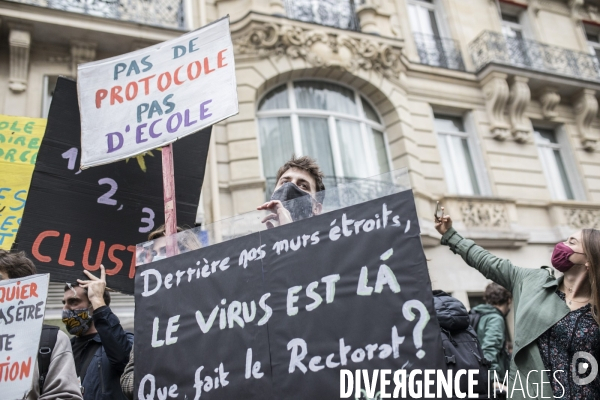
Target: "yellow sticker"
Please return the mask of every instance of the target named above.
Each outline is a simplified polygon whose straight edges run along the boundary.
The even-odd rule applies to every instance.
[[[14,242],[24,209],[39,148],[46,129],[46,119],[8,116],[0,114],[0,249],[9,250]]]

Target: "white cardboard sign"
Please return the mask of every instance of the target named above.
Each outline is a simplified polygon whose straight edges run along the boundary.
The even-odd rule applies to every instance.
[[[125,159],[165,145],[238,113],[238,108],[233,47],[229,27],[229,18],[225,18],[175,39],[133,52],[107,59],[79,65],[78,70],[78,93],[81,118],[81,169]]]
[[[31,388],[44,316],[49,282],[49,274],[41,274],[22,278],[0,281],[0,391],[2,399],[12,400],[24,398]]]

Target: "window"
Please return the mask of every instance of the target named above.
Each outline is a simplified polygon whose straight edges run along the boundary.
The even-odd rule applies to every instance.
[[[285,0],[286,15],[290,18],[338,28],[358,31],[360,27],[360,23],[356,15],[355,8],[358,2],[354,0]]]
[[[510,13],[504,11],[501,12],[502,28],[502,33],[505,38],[508,52],[510,59],[514,64],[530,66],[531,63],[528,55],[527,46],[524,35],[524,30],[520,20],[520,14]]]
[[[408,6],[411,26],[414,33],[419,33],[426,34],[437,37],[441,37],[435,14],[435,8],[433,0],[410,0]]]
[[[523,29],[520,22],[518,15],[513,15],[506,13],[501,13],[502,25],[502,33],[506,38],[523,39]]]
[[[558,141],[556,132],[551,129],[534,128],[534,134],[538,152],[551,194],[552,198],[558,200],[571,200],[575,199],[573,187],[571,183],[572,181],[567,164],[566,146]]]
[[[484,294],[482,293],[468,293],[469,307],[471,309],[477,306],[482,304],[486,304],[484,298]]]
[[[332,83],[313,81],[298,81],[285,84],[273,89],[260,101],[257,114],[259,126],[259,133],[264,174],[267,179],[267,195],[274,186],[277,171],[293,154],[310,156],[316,159],[326,176],[325,187],[334,186],[341,181],[378,175],[390,171],[383,126],[380,118],[373,107],[355,91]]]
[[[589,51],[590,54],[594,56],[594,60],[597,70],[600,65],[600,28],[596,26],[588,25],[590,24],[584,24],[586,37]]]
[[[58,80],[58,76],[51,76],[45,75],[44,77],[43,88],[41,118],[47,118],[49,113],[50,106],[55,88]]]
[[[464,65],[458,44],[454,40],[442,37],[442,33],[436,17],[436,6],[434,0],[409,0],[408,6],[409,16],[411,26],[420,61],[423,64],[451,69],[464,70]]]
[[[452,194],[469,195],[481,195],[482,193],[480,181],[477,174],[473,160],[473,154],[472,147],[470,143],[470,136],[465,130],[462,118],[449,116],[434,115],[434,124],[438,137],[438,141],[440,149],[442,165],[444,170],[449,192]]]

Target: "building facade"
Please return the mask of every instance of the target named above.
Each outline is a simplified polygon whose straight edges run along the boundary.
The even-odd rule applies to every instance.
[[[205,224],[253,210],[271,194],[277,168],[294,153],[315,156],[326,173],[326,187],[407,167],[421,223],[423,243],[434,288],[446,290],[469,306],[479,302],[487,281],[439,243],[432,219],[437,200],[445,206],[459,232],[520,266],[534,268],[548,264],[553,245],[580,228],[600,228],[600,121],[597,114],[600,91],[600,0],[122,0],[118,1],[28,0],[2,0],[0,7],[3,46],[0,51],[0,113],[45,117],[57,75],[75,76],[78,63],[109,57],[169,39],[229,14],[235,52],[240,113],[213,128],[213,136],[199,217]]]

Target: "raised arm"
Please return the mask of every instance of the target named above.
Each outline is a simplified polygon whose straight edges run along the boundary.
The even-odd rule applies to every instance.
[[[481,247],[476,245],[474,241],[464,238],[452,227],[452,221],[449,215],[444,215],[436,221],[435,228],[442,235],[441,244],[449,246],[451,251],[461,256],[468,265],[476,269],[480,272],[487,278],[499,284],[508,290],[512,292],[514,287],[520,283],[525,277],[536,272],[536,270],[518,267],[512,264],[510,260],[497,257]]]

